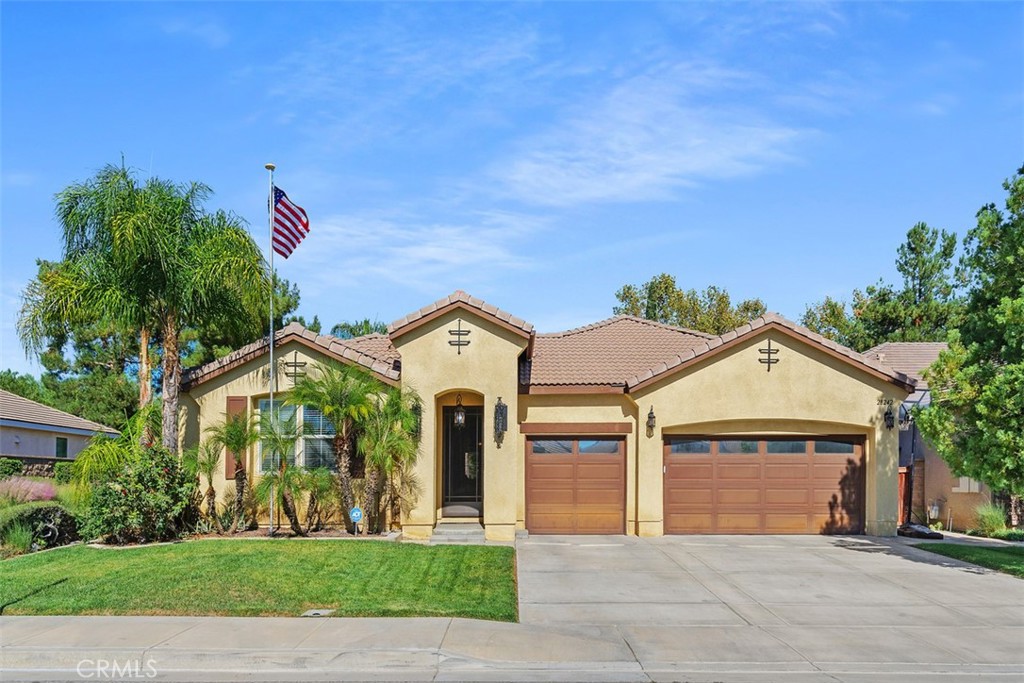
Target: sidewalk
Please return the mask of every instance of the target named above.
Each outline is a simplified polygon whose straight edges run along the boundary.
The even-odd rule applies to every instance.
[[[1021,680],[1021,664],[990,657],[974,661],[946,650],[936,659],[936,651],[914,652],[921,645],[908,632],[927,638],[930,630],[949,638],[954,631],[915,626],[902,634],[886,628],[867,639],[872,645],[856,652],[846,649],[840,662],[821,657],[823,646],[836,636],[822,628],[816,638],[801,634],[808,647],[794,648],[785,629],[752,626],[730,627],[693,627],[685,638],[670,637],[658,626],[562,625],[512,624],[459,619],[429,618],[414,619],[117,617],[2,617],[0,623],[3,680],[127,680],[210,681],[390,680],[485,681],[526,680],[563,681],[793,681],[811,683],[845,681]],[[1002,643],[998,650],[1012,649],[1012,643]]]

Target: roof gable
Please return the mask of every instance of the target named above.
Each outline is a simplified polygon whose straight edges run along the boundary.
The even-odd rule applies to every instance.
[[[894,384],[909,392],[914,392],[915,382],[913,378],[892,368],[786,319],[775,313],[766,313],[750,322],[720,336],[712,338],[645,371],[629,378],[626,382],[627,390],[631,392],[666,378],[700,360],[706,359],[735,346],[746,338],[768,329],[773,329],[817,348],[861,371]]]
[[[524,320],[470,295],[460,289],[452,294],[395,321],[388,326],[389,337],[393,340],[455,309],[461,309],[491,321],[503,328],[523,338],[530,339],[534,331],[532,325]]]
[[[400,357],[387,336],[375,334],[349,339],[343,339],[329,335],[318,334],[307,329],[294,321],[275,333],[275,348],[294,341],[339,361],[363,367],[378,379],[393,386],[400,380]],[[187,389],[197,386],[226,372],[267,354],[269,350],[268,338],[263,338],[238,349],[219,359],[190,370],[184,374],[183,385]]]

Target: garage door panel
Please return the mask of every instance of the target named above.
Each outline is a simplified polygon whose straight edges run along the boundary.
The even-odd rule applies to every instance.
[[[811,496],[811,492],[805,489],[790,488],[792,489],[769,489],[765,491],[765,503],[768,505],[799,505],[805,508],[810,502]]]
[[[809,517],[806,513],[781,513],[765,512],[765,529],[767,533],[775,534],[790,533],[797,533],[802,534],[809,533],[815,533],[813,529],[809,527],[808,521]]]
[[[535,488],[532,493],[531,501],[538,509],[542,506],[555,505],[572,506],[573,502],[573,493],[572,488],[559,488],[541,489]]]
[[[756,464],[747,464],[743,465],[733,464],[720,464],[717,468],[717,475],[719,479],[736,479],[755,480],[759,481],[761,476],[760,470],[760,466]]]
[[[862,450],[857,437],[827,437],[853,450],[853,454],[822,454],[812,452],[818,440],[808,440],[804,437],[759,437],[751,436],[717,439],[713,436],[693,436],[677,437],[682,444],[672,445],[672,436],[665,440],[664,515],[666,533],[858,533],[863,529],[864,480]],[[697,442],[704,443],[712,455],[688,453],[682,450]],[[746,444],[742,453],[734,452],[736,444]]]
[[[756,505],[761,503],[761,490],[751,488],[737,489],[728,489],[720,488],[717,492],[717,501],[719,505]]]
[[[789,463],[783,464],[768,462],[765,466],[765,475],[766,479],[771,480],[786,479],[784,480],[799,479],[807,480],[810,469],[808,463]]]
[[[757,533],[761,527],[761,513],[725,512],[720,511],[716,516],[716,530],[720,533]]]

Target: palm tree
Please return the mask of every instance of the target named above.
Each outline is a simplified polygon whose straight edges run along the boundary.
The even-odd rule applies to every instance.
[[[139,339],[139,408],[147,405],[152,397],[151,368],[149,350],[151,333],[155,325],[152,301],[147,292],[150,270],[139,267],[140,254],[114,243],[115,224],[142,203],[147,188],[140,187],[126,168],[108,165],[87,182],[72,184],[57,194],[57,216],[63,232],[63,261],[57,264],[41,264],[38,276],[30,282],[23,294],[23,301],[18,320],[18,331],[26,351],[39,353],[54,330],[66,329],[75,324],[102,321]]]
[[[80,452],[73,462],[72,471],[76,483],[83,485],[90,485],[112,479],[127,465],[137,460],[149,445],[143,441],[142,435],[146,433],[158,434],[160,422],[160,406],[150,403],[130,418],[121,434],[113,438],[103,433],[98,433],[93,436],[85,449]]]
[[[419,417],[420,399],[412,389],[390,388],[383,395],[376,396],[377,408],[364,424],[358,445],[366,460],[367,473],[366,492],[368,521],[364,528],[364,535],[371,527],[376,533],[383,529],[384,516],[381,510],[381,499],[386,483],[390,481],[408,465],[414,462],[418,451]]]
[[[260,440],[260,432],[254,417],[242,414],[226,417],[222,422],[207,429],[210,445],[218,451],[226,451],[225,458],[232,456],[235,460],[234,478],[235,484],[235,506],[233,518],[229,533],[235,533],[244,514],[244,501],[247,484],[247,475],[245,467],[245,457],[250,447]]]
[[[335,476],[327,468],[320,467],[305,471],[303,487],[308,493],[308,498],[306,514],[306,532],[317,531],[323,528],[325,518],[330,518],[333,506],[332,501],[337,499],[337,485]]]
[[[179,185],[153,178],[140,187],[128,169],[107,166],[89,182],[73,185],[58,195],[58,214],[64,234],[63,262],[44,272],[27,287],[19,320],[19,333],[27,350],[38,351],[52,326],[103,320],[140,333],[140,406],[150,401],[149,341],[155,335],[163,344],[163,445],[174,454],[178,449],[178,396],[181,378],[180,333],[215,318],[238,333],[258,336],[262,328],[263,310],[270,291],[270,275],[264,257],[237,217],[223,212],[208,214],[201,207],[211,192],[204,184]]]
[[[183,454],[183,460],[189,464],[189,469],[193,470],[206,481],[207,487],[204,496],[206,503],[206,515],[213,524],[216,531],[220,534],[224,531],[217,514],[216,505],[216,492],[213,482],[213,477],[220,464],[220,450],[210,439],[201,442],[199,446],[190,449]]]
[[[374,395],[384,387],[361,368],[334,363],[315,364],[311,373],[297,382],[285,401],[293,405],[312,405],[319,409],[323,415],[335,428],[333,443],[340,488],[343,520],[350,533],[355,530],[349,512],[354,504],[350,464],[354,430],[366,420],[375,408]]]
[[[282,420],[279,410],[270,409],[261,415],[260,428],[260,440],[264,453],[269,453],[271,458],[271,469],[277,463],[276,473],[273,469],[264,473],[256,489],[258,498],[270,502],[272,490],[277,501],[288,520],[292,530],[297,536],[307,535],[298,518],[296,500],[301,494],[303,487],[303,474],[301,470],[290,465],[288,456],[295,453],[296,444],[301,437],[301,427],[297,427],[294,411],[289,418]]]

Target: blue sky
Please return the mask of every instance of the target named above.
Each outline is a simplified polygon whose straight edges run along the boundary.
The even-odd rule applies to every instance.
[[[1000,183],[1024,162],[1024,5],[1017,3],[504,4],[492,3],[2,3],[2,188],[0,366],[33,371],[13,331],[21,289],[35,273],[35,259],[60,257],[53,193],[122,157],[144,175],[206,182],[217,192],[208,207],[236,211],[266,249],[266,161],[278,164],[277,182],[311,217],[312,235],[278,271],[302,288],[301,313],[326,323],[366,317],[389,321],[460,288],[532,321],[540,331],[562,330],[609,316],[617,288],[668,271],[685,287],[725,286],[735,298],[761,297],[770,309],[796,319],[810,302],[895,276],[895,248],[917,220],[964,234],[981,204],[1004,199]]]

